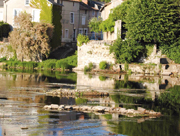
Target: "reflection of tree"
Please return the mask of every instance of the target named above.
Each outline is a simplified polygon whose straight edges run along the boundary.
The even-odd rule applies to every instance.
[[[165,93],[167,92],[162,93],[158,99],[156,99],[156,109],[162,111],[164,115],[165,114],[169,115],[176,114],[180,114],[180,86],[175,86],[171,88],[166,91],[169,91],[169,93]]]
[[[118,123],[116,122],[110,121],[106,122],[111,125],[108,126],[111,126],[111,131],[113,131],[115,133],[131,136],[173,136],[180,135],[180,132],[178,132],[178,120],[174,118],[169,118],[163,117],[162,116],[161,121],[156,121],[150,120],[152,121],[146,121],[142,123],[140,123],[129,121],[131,122],[123,121],[119,121]]]
[[[123,81],[116,81],[114,88],[117,89],[123,88],[134,89],[140,89],[141,88],[139,83],[137,82],[129,81],[125,80]]]
[[[80,98],[76,98],[75,101],[77,105],[82,104],[88,103],[86,102],[89,100],[81,98]]]
[[[147,99],[143,97],[135,97],[123,95],[117,94],[115,95],[110,95],[110,97],[115,103],[119,103],[134,104],[152,104],[153,103],[151,99]],[[138,106],[124,106],[122,107],[131,108],[135,108]]]
[[[77,81],[77,74],[75,73],[71,73],[63,74],[60,72],[45,71],[44,70],[43,75],[46,76],[49,82],[54,82],[54,83],[58,82],[65,83],[70,83],[75,84]]]

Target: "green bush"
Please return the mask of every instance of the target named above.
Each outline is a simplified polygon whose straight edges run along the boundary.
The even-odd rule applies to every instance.
[[[89,37],[85,35],[79,34],[78,35],[77,39],[78,43],[77,46],[82,46],[83,43],[87,43],[89,41]]]
[[[101,61],[99,64],[99,68],[102,69],[107,69],[108,65],[106,61]]]
[[[2,57],[4,58],[0,58],[0,62],[2,62],[6,61],[6,57]]]
[[[50,59],[46,60],[42,62],[38,63],[38,66],[41,70],[41,68],[48,69],[55,69],[56,64],[57,60],[55,59]]]
[[[110,53],[114,53],[115,56],[118,63],[125,63],[125,62],[129,63],[134,61],[144,55],[144,53],[145,47],[139,43],[135,41],[131,40],[124,40],[124,41],[120,38],[118,38],[113,44],[113,46],[110,46]]]
[[[9,35],[10,29],[11,31],[10,25],[8,23],[4,23],[2,20],[0,23],[0,38],[4,37],[8,37]]]
[[[102,81],[104,81],[108,78],[104,76],[103,76],[99,76],[99,79]]]
[[[93,68],[93,63],[91,62],[88,64],[89,65],[84,67],[84,72],[87,72],[92,70]]]

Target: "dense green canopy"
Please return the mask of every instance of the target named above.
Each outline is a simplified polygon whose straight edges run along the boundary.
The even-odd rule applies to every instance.
[[[179,6],[175,1],[176,0],[133,0],[132,4],[131,4],[129,9],[125,18],[126,28],[128,29],[127,34],[127,38],[130,39],[134,39],[140,41],[147,42],[151,42],[163,44],[163,43],[170,44],[175,41],[179,36],[180,25],[179,12],[180,7]]]
[[[129,62],[134,61],[134,59],[141,54],[144,54],[146,51],[146,45],[152,45],[157,44],[168,57],[172,59],[177,63],[180,63],[180,45],[179,47],[180,41],[180,4],[179,0],[127,0],[113,10],[108,19],[110,23],[111,22],[115,22],[117,20],[122,20],[125,25],[124,25],[127,30],[126,35],[126,41],[121,41],[115,42],[112,52],[115,52],[116,58],[118,62],[122,62],[126,61]],[[110,25],[104,25],[106,31],[113,30],[114,25],[108,26]],[[133,53],[136,51],[137,55]],[[141,46],[143,48],[139,48]],[[115,49],[119,49],[118,51]],[[144,50],[141,49],[144,48]]]

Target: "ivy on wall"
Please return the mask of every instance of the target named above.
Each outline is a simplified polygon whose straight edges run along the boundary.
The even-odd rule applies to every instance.
[[[53,49],[54,49],[59,46],[61,45],[61,41],[62,27],[61,22],[60,22],[62,17],[61,13],[62,9],[62,7],[58,5],[52,4],[46,0],[32,0],[30,4],[31,7],[36,8],[41,10],[40,15],[40,21],[44,23],[49,23],[53,25],[54,26],[53,37],[51,41],[50,40],[50,44],[52,48]]]

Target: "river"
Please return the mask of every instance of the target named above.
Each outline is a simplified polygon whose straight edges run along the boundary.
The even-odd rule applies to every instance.
[[[5,136],[27,136],[31,135],[44,136],[77,135],[107,135],[130,136],[180,136],[180,117],[179,119],[180,111],[180,82],[179,77],[143,75],[112,75],[84,74],[83,72],[71,73],[52,72],[48,71],[40,72],[29,72],[7,71],[0,71],[0,135]],[[43,109],[43,106],[50,104],[81,105],[96,105],[137,109],[137,107],[141,107],[158,112],[162,112],[163,116],[157,118],[145,117],[130,117],[114,113],[110,114],[72,111],[48,111]],[[91,96],[65,97],[47,96],[44,92],[56,88],[65,88],[88,89],[100,91],[105,91],[110,93],[110,95],[102,97]]]

